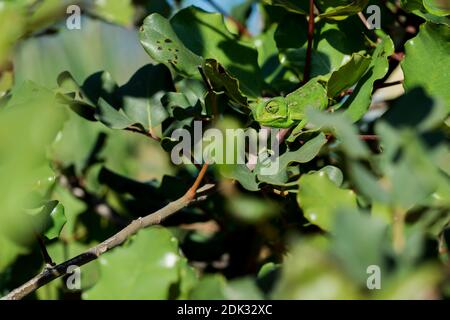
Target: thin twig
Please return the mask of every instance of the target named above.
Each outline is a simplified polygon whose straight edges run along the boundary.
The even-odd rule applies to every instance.
[[[371,30],[372,29],[371,26],[367,20],[362,12],[358,12],[358,16],[359,18],[362,22],[366,28],[367,30]]]
[[[359,135],[359,138],[364,141],[377,141],[379,138],[379,136],[375,135]]]
[[[20,300],[50,282],[62,276],[66,275],[69,267],[74,266],[80,267],[96,259],[101,255],[110,250],[122,244],[133,235],[140,230],[154,225],[158,225],[167,218],[197,200],[197,190],[200,194],[199,186],[207,170],[208,164],[204,164],[192,187],[180,198],[170,203],[161,209],[144,217],[134,220],[127,226],[111,237],[81,254],[53,267],[46,266],[42,272],[21,286],[15,289],[0,300]]]
[[[384,83],[378,83],[380,84],[375,83],[373,87],[373,91],[380,89],[403,84],[403,80],[399,80],[397,81],[390,82]],[[354,91],[354,89],[353,88],[345,90],[341,95],[343,96],[346,95],[351,95]]]
[[[55,264],[52,259],[49,253],[48,252],[44,242],[44,240],[40,235],[36,234],[36,238],[38,242],[39,246],[43,259],[46,264],[47,267],[54,266]]]
[[[392,86],[399,85],[403,84],[403,80],[399,80],[397,81],[388,82],[384,83],[376,84],[374,86],[374,90],[375,90]]]
[[[303,79],[302,83],[304,84],[309,80],[311,71],[311,63],[312,49],[314,33],[314,0],[310,0],[309,3],[310,8],[309,9],[308,28],[307,43],[307,47],[305,65]]]

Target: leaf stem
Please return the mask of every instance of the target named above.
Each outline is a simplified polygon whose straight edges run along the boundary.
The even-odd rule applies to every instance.
[[[48,252],[43,238],[38,234],[36,234],[36,238],[39,245],[40,250],[44,261],[46,263],[46,267],[51,267],[55,265],[55,264],[52,259]]]

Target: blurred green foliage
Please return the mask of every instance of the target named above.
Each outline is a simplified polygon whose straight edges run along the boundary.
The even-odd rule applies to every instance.
[[[204,182],[217,184],[217,192],[164,221],[163,225],[139,232],[124,244],[81,268],[81,289],[69,290],[65,285],[66,278],[55,280],[32,294],[30,299],[429,299],[449,298],[450,181],[449,118],[449,38],[448,7],[445,2],[428,0],[401,0],[401,10],[394,1],[314,1],[318,11],[313,38],[311,73],[326,84],[329,101],[327,112],[307,110],[308,125],[301,131],[287,132],[280,145],[280,167],[271,177],[260,173],[264,163],[261,154],[256,165],[212,165]],[[255,99],[285,95],[297,88],[305,78],[308,2],[282,1],[246,1],[231,11],[244,26],[255,11],[261,20],[261,34],[239,34],[232,20],[191,7],[180,10],[164,1],[77,1],[83,12],[80,31],[65,28],[67,1],[0,0],[0,214],[0,294],[5,294],[41,271],[44,265],[37,239],[43,239],[54,262],[61,263],[106,239],[131,220],[149,214],[186,193],[198,172],[194,165],[173,165],[169,155],[176,142],[170,136],[175,129],[184,128],[193,132],[193,120],[202,120],[204,128],[259,130],[246,104]],[[367,30],[356,15],[370,3],[382,7],[382,30]],[[381,103],[371,96],[398,71],[404,75],[404,88]],[[371,290],[368,285],[374,266],[379,268],[381,289]],[[406,56],[400,64],[393,56],[395,51]]]

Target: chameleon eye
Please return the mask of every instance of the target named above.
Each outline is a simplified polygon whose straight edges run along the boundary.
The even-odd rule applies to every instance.
[[[268,103],[267,104],[265,108],[265,110],[269,113],[270,113],[274,114],[278,112],[279,108],[278,103],[274,102],[276,101],[272,101]]]

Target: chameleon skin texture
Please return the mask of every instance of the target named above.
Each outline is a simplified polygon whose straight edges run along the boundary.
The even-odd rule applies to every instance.
[[[305,113],[308,108],[314,108],[320,110],[325,109],[328,105],[328,99],[326,90],[322,84],[316,79],[312,79],[303,86],[287,95],[286,97],[276,97],[268,100],[258,99],[254,102],[250,103],[250,107],[252,111],[254,119],[263,126],[279,128],[287,128],[300,123],[303,127],[307,121]]]

